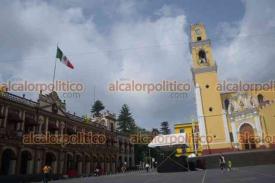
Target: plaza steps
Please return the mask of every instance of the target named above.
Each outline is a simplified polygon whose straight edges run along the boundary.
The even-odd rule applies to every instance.
[[[230,160],[232,163],[232,167],[257,166],[255,165],[258,165],[275,164],[275,149],[262,149],[258,150],[240,151],[235,152],[231,152],[223,153],[224,156],[227,163]],[[219,168],[219,158],[220,154],[213,154],[209,155],[201,156],[199,157],[189,158],[189,163],[190,161],[191,166],[195,166],[196,168],[205,169],[210,169]]]

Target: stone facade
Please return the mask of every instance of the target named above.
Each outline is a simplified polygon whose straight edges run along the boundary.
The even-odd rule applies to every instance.
[[[99,167],[103,173],[114,173],[120,170],[122,163],[126,162],[128,167],[134,167],[134,147],[130,142],[128,137],[121,134],[116,131],[116,120],[115,115],[108,112],[104,112],[101,117],[93,118],[89,121],[85,121],[84,118],[77,116],[66,111],[66,103],[60,100],[56,92],[45,95],[41,93],[37,102],[6,92],[0,94],[0,175],[31,175],[41,173],[42,167],[46,164],[52,166],[52,173],[56,175],[62,175],[71,174],[79,176],[92,174],[95,168]],[[55,136],[64,134],[71,135],[77,135],[78,132],[90,133],[103,135],[106,139],[105,144],[69,144],[65,145],[55,144],[27,144],[23,143],[23,137],[27,134],[49,134]]]

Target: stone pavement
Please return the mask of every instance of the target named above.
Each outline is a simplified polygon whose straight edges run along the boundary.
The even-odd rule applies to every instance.
[[[181,183],[185,182],[196,183],[231,183],[235,182],[264,183],[275,183],[275,165],[264,165],[260,166],[244,167],[239,168],[235,168],[230,172],[225,171],[223,172],[218,169],[213,169],[197,171],[189,172],[168,173],[164,173],[150,172],[149,173],[143,172],[130,172],[123,174],[118,174],[106,176],[94,177],[88,177],[71,179],[55,181],[52,181],[52,183]]]

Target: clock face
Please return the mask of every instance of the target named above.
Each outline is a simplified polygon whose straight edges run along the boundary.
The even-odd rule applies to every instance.
[[[196,35],[200,35],[201,33],[200,29],[195,29],[195,31]]]

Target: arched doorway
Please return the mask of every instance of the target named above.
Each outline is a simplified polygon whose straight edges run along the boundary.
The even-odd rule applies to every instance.
[[[64,166],[66,166],[65,173],[71,177],[75,177],[77,174],[75,167],[76,166],[75,163],[74,157],[72,153],[68,152],[67,151],[66,158],[66,162],[65,160],[66,165]]]
[[[46,154],[45,163],[46,165],[51,167],[52,169],[52,171],[55,175],[56,171],[56,158],[55,154],[51,152],[47,152]]]
[[[72,155],[68,153],[66,157],[66,161],[67,165],[66,163],[67,168],[67,172],[68,171],[74,168],[74,166],[73,155]]]
[[[104,167],[105,162],[104,159],[105,161],[104,157],[100,156],[99,159],[99,165],[102,172],[102,173],[105,172],[105,168],[104,170],[105,166]]]
[[[110,171],[110,162],[111,160],[109,159],[112,159],[107,156],[105,159],[105,168],[104,168],[106,173],[109,173]]]
[[[1,170],[1,175],[11,175],[15,173],[16,154],[15,154],[13,150],[9,149],[5,149],[7,150],[4,150],[2,154],[1,168],[2,172]]]
[[[112,173],[114,173],[116,172],[116,157],[114,154],[111,159],[112,167],[112,171],[111,169]]]
[[[247,150],[251,149],[255,149],[256,148],[254,132],[253,127],[249,124],[246,123],[244,124],[240,127],[240,137],[242,149]]]
[[[84,161],[85,165],[85,170],[83,170],[84,172],[82,173],[86,173],[84,174],[89,175],[91,172],[90,168],[91,166],[90,161],[90,157],[87,155],[85,155],[85,163]]]
[[[25,150],[26,151],[22,151],[21,154],[20,172],[20,174],[24,174],[22,175],[28,174],[32,174],[33,168],[32,154],[29,151]]]
[[[76,156],[76,166],[77,174],[80,175],[82,174],[82,155],[78,154]]]

